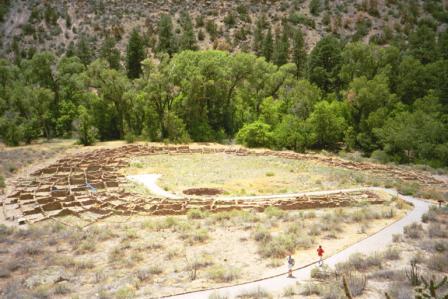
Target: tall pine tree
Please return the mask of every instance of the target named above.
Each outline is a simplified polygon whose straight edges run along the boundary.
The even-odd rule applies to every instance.
[[[106,37],[104,41],[100,50],[100,57],[104,59],[108,62],[110,67],[118,70],[120,67],[120,59],[121,59],[119,50],[114,46],[116,46],[116,42],[114,38],[112,37]]]
[[[275,43],[274,51],[273,56],[273,61],[276,65],[280,66],[286,64],[288,60],[289,52],[289,39],[286,31],[284,30],[282,34],[281,35],[279,31],[276,32]]]
[[[173,31],[173,26],[171,17],[168,15],[162,14],[159,23],[158,31],[159,29],[158,40],[157,51],[161,52],[165,52],[169,54],[170,56],[176,52],[175,37]]]
[[[78,41],[76,49],[75,54],[80,58],[84,65],[89,65],[92,60],[92,53],[90,47],[89,41],[87,40],[86,36],[82,35]]]
[[[271,28],[269,28],[267,33],[263,41],[262,55],[266,58],[267,61],[271,61],[272,56],[273,52],[273,39],[272,35]]]
[[[258,19],[256,23],[256,27],[254,31],[253,47],[253,51],[258,55],[261,55],[262,53],[263,41],[263,23],[261,19]]]
[[[142,71],[141,62],[144,60],[145,56],[143,41],[137,29],[134,29],[131,34],[128,44],[127,49],[127,74],[129,78],[133,79],[139,77]]]
[[[182,15],[182,27],[183,31],[180,40],[180,49],[183,50],[196,50],[197,48],[197,42],[195,34],[193,28],[193,24],[190,16],[187,12]]]
[[[306,59],[306,55],[305,44],[303,35],[302,30],[298,29],[294,32],[293,39],[292,60],[293,62],[296,66],[296,77],[298,78],[303,75],[305,69]]]

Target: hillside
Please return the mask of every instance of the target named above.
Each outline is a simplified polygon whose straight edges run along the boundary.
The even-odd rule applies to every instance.
[[[47,1],[25,0],[21,1],[4,1],[0,10],[0,29],[1,53],[11,58],[17,55],[30,58],[35,51],[50,50],[59,56],[80,46],[80,39],[97,53],[106,37],[114,37],[120,50],[124,52],[131,30],[137,28],[143,35],[148,52],[154,52],[158,41],[160,19],[163,14],[170,15],[173,20],[174,37],[176,45],[180,48],[186,27],[184,21],[186,11],[191,17],[192,31],[200,49],[216,48],[231,51],[238,50],[259,52],[258,45],[270,28],[273,36],[280,36],[280,31],[293,30],[300,28],[304,34],[307,50],[312,49],[319,39],[327,33],[333,33],[340,36],[343,40],[373,42],[380,44],[394,43],[394,39],[403,40],[420,22],[426,22],[439,32],[445,28],[448,15],[441,1],[363,0],[339,1],[317,0],[245,1],[178,0],[146,1],[131,0],[127,1],[105,0],[67,1]]]

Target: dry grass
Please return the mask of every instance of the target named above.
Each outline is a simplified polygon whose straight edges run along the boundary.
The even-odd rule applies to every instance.
[[[159,184],[166,190],[180,194],[183,190],[198,187],[205,187],[223,189],[226,195],[249,195],[283,193],[326,189],[347,188],[360,185],[352,176],[352,171],[344,169],[337,169],[325,165],[307,161],[290,160],[276,157],[239,156],[223,154],[188,154],[184,155],[158,155],[134,158],[130,164],[130,168],[123,171],[128,174],[157,173],[162,175]],[[144,192],[140,187],[140,191]]]

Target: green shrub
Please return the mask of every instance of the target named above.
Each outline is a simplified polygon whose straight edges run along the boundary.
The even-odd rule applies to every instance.
[[[134,143],[136,138],[135,134],[132,132],[127,132],[125,135],[125,141],[128,143]]]
[[[1,175],[0,176],[0,188],[5,188],[6,186],[4,177]]]
[[[261,121],[256,121],[249,124],[244,125],[239,131],[236,136],[237,143],[243,144],[249,147],[270,147],[272,143],[272,137],[271,126]]]

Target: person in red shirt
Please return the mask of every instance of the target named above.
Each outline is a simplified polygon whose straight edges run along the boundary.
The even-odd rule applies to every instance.
[[[317,251],[319,258],[319,266],[322,266],[323,264],[323,257],[324,251],[321,245],[320,244],[317,250]]]

